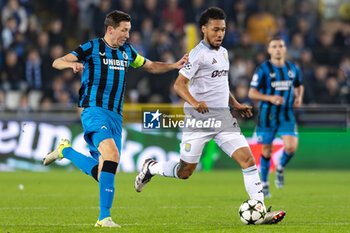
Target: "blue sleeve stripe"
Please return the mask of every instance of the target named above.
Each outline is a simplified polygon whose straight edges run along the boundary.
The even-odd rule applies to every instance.
[[[138,54],[138,52],[132,47],[133,46],[129,44],[130,52],[131,52],[131,56],[132,60],[135,60]]]
[[[194,59],[201,50],[202,48],[201,44],[197,45],[190,53],[189,56],[189,60],[190,60]]]
[[[92,43],[90,41],[82,45],[81,44],[81,48],[84,50],[82,51],[85,51],[91,48],[92,47]]]

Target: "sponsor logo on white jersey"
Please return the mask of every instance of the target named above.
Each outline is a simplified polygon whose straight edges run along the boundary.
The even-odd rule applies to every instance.
[[[227,76],[229,71],[228,70],[224,70],[218,71],[220,70],[216,70],[214,71],[213,71],[211,76],[212,78],[224,76]]]

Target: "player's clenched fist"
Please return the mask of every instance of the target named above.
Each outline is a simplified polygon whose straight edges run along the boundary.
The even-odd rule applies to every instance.
[[[271,96],[269,101],[273,104],[276,105],[282,105],[284,102],[284,98],[282,96],[276,95],[272,95],[274,96]]]
[[[80,72],[81,71],[85,68],[82,63],[77,62],[73,62],[72,67],[74,73]]]
[[[302,104],[302,99],[300,96],[295,98],[293,103],[293,107],[300,107]]]
[[[201,102],[198,102],[193,105],[194,109],[198,111],[198,112],[203,114],[207,112],[209,112],[209,110],[205,102],[203,101],[199,101]]]

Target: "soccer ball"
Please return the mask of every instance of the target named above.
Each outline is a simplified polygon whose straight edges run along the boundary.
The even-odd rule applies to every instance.
[[[266,211],[266,209],[264,205],[261,201],[251,199],[243,202],[239,209],[239,214],[240,218],[243,223],[248,225],[252,224],[257,225],[262,223],[265,217]]]

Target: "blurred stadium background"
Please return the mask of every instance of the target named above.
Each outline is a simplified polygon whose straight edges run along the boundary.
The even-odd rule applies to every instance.
[[[0,0],[1,23],[0,60],[0,171],[25,170],[41,171],[46,170],[41,164],[42,156],[55,147],[60,138],[71,138],[75,149],[88,154],[77,109],[78,92],[80,85],[80,74],[75,74],[70,70],[58,71],[51,67],[53,60],[71,51],[87,40],[104,34],[103,22],[106,14],[112,10],[119,9],[132,15],[132,28],[129,41],[140,54],[152,60],[173,62],[192,49],[201,39],[196,23],[201,11],[210,6],[218,6],[224,9],[227,15],[227,29],[223,46],[228,49],[231,63],[229,78],[232,92],[240,102],[255,105],[247,96],[250,80],[256,66],[268,58],[263,46],[273,34],[284,38],[288,47],[288,59],[298,64],[302,70],[305,89],[304,106],[296,112],[300,128],[300,147],[290,167],[297,168],[350,169],[349,127],[350,81],[350,4],[348,0],[207,0],[49,0]],[[123,149],[120,170],[127,172],[135,172],[145,158],[152,156],[159,160],[178,159],[180,133],[175,131],[164,131],[148,134],[141,130],[141,112],[143,108],[162,108],[169,112],[180,112],[182,102],[171,86],[177,76],[177,70],[161,75],[151,75],[140,69],[129,68],[124,108]],[[203,170],[236,167],[211,141],[204,150],[201,166]],[[239,119],[243,132],[248,137],[255,156],[259,156],[260,147],[254,138],[255,121]],[[280,140],[275,140],[274,162],[283,150]],[[74,168],[68,161],[62,160],[52,167]]]

